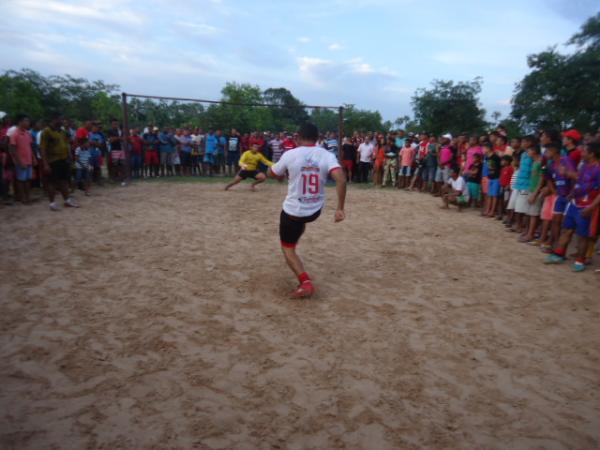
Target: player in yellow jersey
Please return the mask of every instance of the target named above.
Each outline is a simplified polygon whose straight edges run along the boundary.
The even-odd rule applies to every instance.
[[[258,151],[258,147],[253,144],[249,151],[243,153],[239,161],[239,165],[241,169],[235,177],[234,180],[225,187],[225,191],[238,184],[246,178],[251,178],[255,180],[249,188],[254,191],[256,186],[266,180],[266,175],[258,170],[259,163],[262,163],[269,167],[270,167],[274,164],[263,155],[263,154]]]

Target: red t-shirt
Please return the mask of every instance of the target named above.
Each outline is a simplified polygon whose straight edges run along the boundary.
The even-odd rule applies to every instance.
[[[76,131],[76,135],[75,136],[77,140],[82,139],[86,139],[86,141],[89,137],[89,132],[85,127],[81,127]]]
[[[505,188],[510,186],[512,176],[514,172],[514,169],[512,165],[504,166],[501,170],[500,177],[500,181],[501,187]]]
[[[297,146],[294,140],[289,138],[287,138],[283,141],[282,145],[284,152],[295,148]]]
[[[140,155],[142,154],[143,145],[143,141],[141,137],[139,135],[135,135],[131,137],[132,150],[133,154]]]
[[[576,168],[577,168],[582,158],[582,152],[581,147],[576,147],[576,148],[568,153],[568,156],[571,160]]]

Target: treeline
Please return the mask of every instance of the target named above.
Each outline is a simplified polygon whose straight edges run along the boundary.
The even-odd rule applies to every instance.
[[[497,112],[490,113],[491,121],[485,119],[487,115],[479,100],[483,82],[482,78],[461,82],[435,80],[429,88],[417,89],[411,99],[413,117],[400,117],[393,122],[384,120],[379,112],[361,109],[351,105],[344,105],[344,129],[346,133],[373,131],[388,131],[393,128],[402,128],[412,131],[427,131],[438,134],[445,132],[457,133],[462,132],[477,133],[502,124],[514,135],[542,128],[564,129],[574,127],[584,131],[596,131],[600,125],[600,12],[586,21],[580,31],[567,43],[574,48],[570,54],[561,54],[553,47],[543,52],[528,57],[528,64],[531,70],[515,87],[511,114],[504,118]],[[248,107],[168,101],[131,98],[129,102],[130,126],[198,126],[204,128],[224,129],[235,128],[243,132],[258,130],[282,131],[295,129],[300,124],[308,120],[313,122],[322,130],[338,130],[338,111],[331,109],[309,109],[286,88],[269,88],[263,91],[258,85],[227,83],[221,91],[221,101],[239,104],[277,104],[280,108]],[[96,119],[106,123],[112,118],[122,117],[119,86],[101,81],[92,81],[67,75],[45,77],[32,70],[24,69],[19,71],[9,70],[0,75],[0,110],[11,116],[20,113],[26,113],[35,119],[48,117],[57,112],[76,121]]]

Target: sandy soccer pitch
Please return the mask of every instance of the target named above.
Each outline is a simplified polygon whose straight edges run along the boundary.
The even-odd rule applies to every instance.
[[[329,204],[321,219],[309,226],[299,248],[319,292],[309,301],[287,300],[286,293],[296,286],[278,249],[278,216],[286,187],[273,182],[251,194],[246,184],[227,194],[221,184],[147,182],[124,188],[96,189],[90,199],[79,195],[83,208],[51,213],[45,203],[0,209],[1,260],[0,448],[5,449],[485,449],[600,449],[600,279],[593,273],[571,274],[568,267],[547,267],[539,250],[519,243],[495,221],[479,218],[472,212],[440,211],[439,200],[424,195],[352,187],[349,191],[346,223],[333,224],[334,190],[328,190]]]

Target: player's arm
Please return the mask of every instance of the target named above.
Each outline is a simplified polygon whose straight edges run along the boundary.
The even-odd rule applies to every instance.
[[[336,183],[336,190],[338,202],[334,218],[334,222],[339,222],[345,220],[345,213],[344,211],[346,195],[346,176],[343,170],[339,167],[332,169],[330,174]]]
[[[267,176],[282,181],[284,181],[287,168],[288,153],[287,152],[282,155],[280,160],[276,163],[270,165],[267,171]]]
[[[266,165],[266,166],[271,167],[275,164],[272,162],[261,153],[259,153],[259,157],[261,162]]]
[[[247,151],[243,153],[239,161],[239,165],[242,169],[246,170],[247,169],[248,157],[248,151]]]

